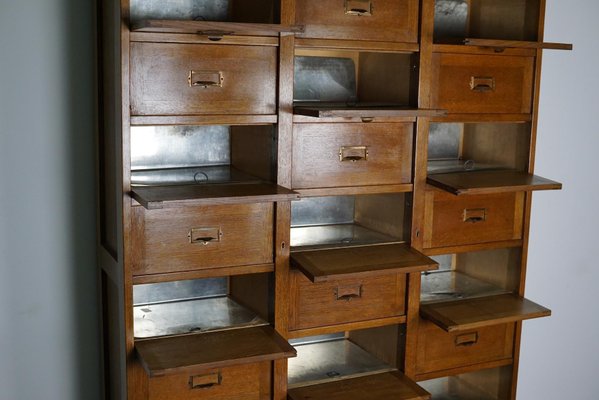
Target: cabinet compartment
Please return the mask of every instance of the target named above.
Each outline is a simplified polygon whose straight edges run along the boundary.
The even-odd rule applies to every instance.
[[[446,109],[451,113],[486,113],[531,114],[534,64],[534,58],[522,56],[497,56],[442,53],[433,53],[432,63],[433,67],[431,90],[431,107]]]
[[[417,0],[297,0],[295,14],[297,24],[305,25],[305,32],[298,37],[313,38],[357,40],[416,43],[418,39],[418,25],[419,5]]]
[[[478,328],[479,329],[448,333],[433,323],[426,320],[421,319],[419,325],[416,373],[423,374],[487,362],[511,359],[512,355],[515,327],[514,323],[504,324]]]
[[[524,192],[514,192],[494,194],[456,196],[436,190],[426,191],[425,200],[425,221],[424,248],[434,248],[503,241],[518,240],[522,238],[524,197]]]
[[[134,227],[132,238],[133,243],[132,247],[137,253],[133,268],[134,275],[141,275],[198,270],[246,265],[273,264],[273,203],[252,203],[248,204],[201,206],[189,206],[147,210],[139,206],[132,208]]]
[[[488,369],[435,379],[418,382],[423,388],[430,392],[435,400],[506,400],[512,398],[511,393],[512,374],[513,370],[512,366],[505,366],[503,367]]]
[[[326,124],[295,124],[293,134],[292,185],[293,189],[392,184],[402,184],[411,182],[413,127],[412,123],[396,124],[387,123],[357,124],[348,123]]]
[[[229,115],[276,114],[277,57],[277,47],[197,44],[157,43],[131,42],[131,115]]]

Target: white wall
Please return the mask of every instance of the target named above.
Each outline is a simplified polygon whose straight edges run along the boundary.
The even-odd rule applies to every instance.
[[[91,400],[100,399],[95,248],[94,141],[93,52],[92,1],[74,0],[0,0],[0,400]]]
[[[92,400],[100,398],[95,262],[93,113],[92,0],[0,0],[0,400]],[[599,380],[594,376],[599,365],[599,314],[597,310],[599,270],[594,264],[599,226],[599,156],[599,136],[594,118],[599,114],[599,3],[594,0],[548,0],[546,40],[574,42],[575,52],[545,52],[538,145],[537,173],[564,182],[564,191],[535,194],[531,239],[527,296],[553,309],[553,317],[525,322],[521,360],[519,395],[520,400],[599,399]]]
[[[596,0],[547,0],[546,41],[560,41],[574,43],[574,52],[546,51],[544,55],[536,168],[536,173],[562,182],[565,188],[560,192],[537,193],[534,198],[527,284],[527,297],[552,309],[553,317],[525,322],[522,346],[518,398],[522,400],[552,399],[591,400],[599,398],[599,293],[599,268],[596,261],[599,250],[599,133],[597,119],[599,114],[599,4]]]

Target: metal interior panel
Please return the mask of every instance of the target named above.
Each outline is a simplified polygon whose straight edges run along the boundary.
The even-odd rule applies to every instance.
[[[344,102],[348,102],[352,103],[357,101],[356,71],[354,62],[351,58],[295,56],[294,73],[294,101]]]
[[[229,0],[132,0],[130,2],[130,16],[132,22],[147,19],[167,19],[190,20],[221,21],[227,21],[229,18]]]
[[[345,339],[345,333],[343,332],[336,333],[323,335],[310,336],[294,339],[290,339],[289,342],[292,346],[296,346],[315,343],[321,343],[336,340]]]
[[[230,128],[226,126],[137,126],[131,128],[131,170],[179,168],[201,166],[230,165]]]
[[[446,173],[470,171],[476,171],[496,169],[504,169],[506,168],[496,164],[479,163],[473,160],[454,159],[456,160],[432,160],[427,163],[427,171],[429,175],[435,174]]]
[[[446,377],[425,381],[417,382],[420,386],[431,394],[433,399],[438,400],[496,400],[496,398],[482,391],[459,376],[454,376],[450,377]]]
[[[169,282],[135,285],[133,287],[133,302],[135,306],[195,299],[227,295],[228,291],[228,284],[226,278],[210,278],[203,279]]]
[[[431,256],[429,257],[439,264],[439,269],[438,267],[437,271],[449,271],[454,269],[454,255],[452,254],[444,254],[446,255]]]
[[[446,39],[457,38],[462,39],[468,36],[468,0],[435,0],[434,25],[434,41]]]
[[[220,297],[153,304],[134,306],[134,337],[139,338],[144,338],[202,332],[262,325],[268,324],[251,311],[243,307],[224,295]]]
[[[441,272],[422,273],[421,299],[421,303],[428,303],[449,301],[479,297],[483,297],[506,293],[507,291],[492,284],[471,277],[457,271],[439,271]]]
[[[355,199],[353,196],[332,196],[330,197],[321,197],[305,198],[299,201],[292,202],[291,219],[291,223],[292,227],[314,225],[339,224],[354,223]]]
[[[459,159],[461,156],[461,145],[463,130],[463,124],[459,123],[431,123],[429,128],[428,149],[428,160]]]
[[[319,247],[341,247],[394,242],[398,242],[398,239],[363,227],[355,224],[338,224],[334,225],[291,227],[291,234],[290,243],[292,247],[305,249]]]
[[[228,166],[210,166],[206,167],[199,167],[179,168],[152,170],[146,170],[132,171],[131,176],[131,184],[135,186],[160,186],[171,185],[194,184],[221,183],[261,181],[260,179],[251,175],[245,173]]]
[[[341,339],[337,340],[295,346],[297,353],[297,357],[288,359],[288,381],[291,388],[361,376],[390,371],[394,369],[348,340]]]

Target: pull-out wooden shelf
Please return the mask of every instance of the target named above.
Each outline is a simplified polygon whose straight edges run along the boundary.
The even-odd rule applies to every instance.
[[[504,294],[500,295],[447,302],[420,305],[420,315],[424,318],[429,320],[448,332],[476,329],[482,327],[536,318],[550,316],[552,311],[544,307],[514,294]]]
[[[298,251],[291,253],[290,264],[300,270],[313,282],[322,282],[332,279],[350,278],[380,275],[394,273],[405,273],[420,272],[435,269],[439,266],[436,262],[413,249],[409,245],[402,243],[398,244],[389,244],[331,249]]]
[[[429,175],[427,179],[427,183],[434,186],[456,195],[470,195],[489,194],[524,191],[549,190],[558,190],[562,188],[562,184],[548,179],[518,171],[493,170],[491,171],[470,171]]]
[[[441,117],[447,115],[446,110],[432,109],[420,109],[402,105],[377,104],[367,103],[358,103],[349,105],[345,103],[324,103],[320,104],[294,105],[294,114],[317,118],[332,118],[336,117],[349,118],[360,118],[365,122],[369,122],[378,117],[382,117],[386,118],[391,117],[401,118],[410,117],[414,118],[421,117]]]
[[[136,341],[135,346],[140,362],[150,377],[169,375],[185,372],[191,373],[212,368],[219,368],[242,364],[274,360],[292,357],[296,355],[294,348],[290,345],[269,326],[258,327],[165,338]]]
[[[212,37],[216,40],[224,35],[265,36],[279,36],[280,33],[298,33],[304,30],[303,26],[293,25],[228,22],[200,21],[186,20],[143,20],[133,24],[131,30],[135,32],[182,33],[187,33],[205,35]]]
[[[134,187],[131,192],[131,197],[148,210],[163,208],[165,204],[190,205],[225,204],[232,204],[285,201],[295,200],[299,199],[299,194],[277,185],[268,183],[235,183],[233,184],[195,185],[138,187]]]
[[[431,398],[430,394],[399,372],[388,372],[380,374],[320,384],[292,389],[288,391],[288,398],[292,400],[384,400],[390,399],[399,400],[423,400]]]
[[[559,43],[528,41],[502,40],[473,38],[467,38],[463,40],[463,44],[470,46],[492,47],[500,49],[507,48],[525,48],[559,50],[573,50],[573,44]]]

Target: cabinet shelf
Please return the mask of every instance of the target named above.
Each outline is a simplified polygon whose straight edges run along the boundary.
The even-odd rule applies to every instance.
[[[141,204],[145,209],[160,209],[167,205],[198,205],[221,204],[232,204],[266,202],[287,201],[299,199],[299,194],[277,185],[268,183],[232,183],[230,184],[190,185],[181,185],[137,187],[132,188],[131,197]]]
[[[150,377],[169,375],[185,372],[191,373],[212,368],[221,368],[234,365],[281,359],[295,356],[296,352],[284,339],[269,326],[241,329],[156,339],[136,340],[135,346],[140,362]]]
[[[369,122],[378,117],[394,117],[398,118],[409,117],[439,117],[447,115],[446,110],[430,109],[420,109],[402,105],[396,105],[380,103],[358,103],[349,105],[346,103],[315,103],[311,104],[294,104],[294,114],[316,118],[330,118],[334,117],[351,118],[361,118],[363,122]]]
[[[397,238],[366,228],[356,224],[334,224],[330,225],[300,226],[291,227],[291,246],[299,250],[304,250],[318,248],[329,248],[368,245],[372,244],[397,242]]]
[[[497,49],[512,48],[544,49],[555,50],[573,50],[573,44],[544,42],[530,41],[500,40],[492,39],[470,38],[463,39],[463,44],[469,46],[492,47]]]
[[[457,195],[472,195],[502,193],[524,191],[551,190],[558,190],[562,188],[562,184],[548,179],[518,171],[493,170],[491,171],[470,171],[429,175],[427,179],[427,183],[450,193]]]
[[[469,276],[458,271],[437,271],[439,272],[426,273],[422,275],[421,298],[421,304],[435,303],[468,299],[501,294],[505,294],[507,291],[497,286]]]
[[[300,270],[313,282],[322,282],[332,279],[342,279],[366,276],[373,276],[394,273],[407,273],[427,271],[436,269],[439,265],[429,258],[423,255],[406,244],[386,244],[380,245],[319,250],[298,251],[291,253],[290,264]]]
[[[514,294],[503,294],[499,295],[446,302],[434,303],[421,305],[420,313],[422,317],[431,321],[449,333],[505,323],[550,316],[552,311],[544,307]]]
[[[217,41],[225,35],[262,36],[278,36],[282,33],[300,33],[304,30],[303,26],[295,25],[267,24],[230,22],[199,21],[187,20],[171,20],[150,19],[138,21],[132,24],[131,31],[138,32],[169,33],[188,33],[208,36],[213,40]]]

